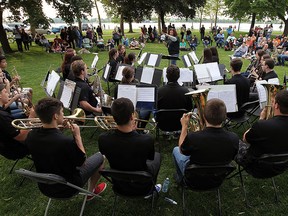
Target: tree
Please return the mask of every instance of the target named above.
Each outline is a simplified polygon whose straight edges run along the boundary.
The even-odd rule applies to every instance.
[[[102,26],[101,23],[101,19],[99,9],[97,4],[97,0],[94,0],[95,6],[96,9],[99,22],[99,25]]]

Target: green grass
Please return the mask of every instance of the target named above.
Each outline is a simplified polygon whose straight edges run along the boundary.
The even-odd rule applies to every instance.
[[[280,194],[281,203],[277,204],[273,203],[273,192],[271,180],[258,180],[246,175],[245,180],[246,187],[249,199],[255,206],[251,208],[247,208],[244,202],[239,179],[236,177],[229,180],[225,181],[221,189],[222,205],[224,215],[278,215],[287,215],[288,211],[287,180],[287,173],[275,178]],[[24,184],[19,187],[19,183],[22,179],[14,173],[10,174],[8,173],[14,162],[0,156],[0,215],[10,216],[15,215],[43,215],[45,208],[48,199],[40,193],[35,183],[29,180],[25,180]],[[61,64],[62,59],[60,54],[46,53],[43,49],[34,43],[29,52],[20,53],[16,52],[6,56],[8,61],[8,71],[12,71],[14,65],[22,78],[21,83],[23,87],[32,87],[34,92],[33,103],[46,96],[40,84],[49,68],[56,70]],[[174,183],[173,176],[175,169],[172,158],[172,150],[176,143],[176,139],[170,142],[160,139],[162,146],[162,162],[157,182],[162,183],[167,176],[171,179],[170,189],[167,195],[161,193],[156,205],[155,211],[155,215],[165,215],[169,216],[182,214],[181,197],[181,189]],[[188,208],[191,214],[198,215],[217,215],[217,210],[216,196],[213,192],[205,193],[200,193],[189,191],[186,199]],[[103,195],[103,199],[95,199],[91,202],[87,204],[84,213],[86,215],[110,215],[113,204],[113,193],[110,183]],[[132,216],[139,215],[146,215],[150,205],[149,201],[145,200],[125,200],[120,198],[118,202],[118,215]],[[49,215],[78,215],[80,211],[82,197],[80,196],[72,200],[68,201],[52,201]],[[98,151],[97,139],[101,131],[97,130],[93,137],[94,129],[89,128],[82,131],[82,135],[88,155]],[[163,44],[153,43],[155,44],[148,43],[143,51],[147,52],[168,54],[167,49]],[[219,48],[220,62],[224,64],[229,68],[229,56],[233,52],[225,51]],[[99,61],[96,68],[101,68],[108,60],[108,51],[99,51]],[[17,164],[16,169],[21,168],[28,168],[31,164],[30,160],[23,159]],[[286,67],[276,67],[275,69],[279,76],[282,84],[283,82],[283,77]],[[94,56],[93,54],[84,54],[83,57],[88,66],[91,64]],[[177,206],[164,201],[165,196],[172,198],[179,204]],[[199,58],[202,54],[203,46],[199,44],[196,53]],[[162,60],[160,68],[167,67],[168,61]],[[243,70],[249,65],[248,60],[244,60]],[[105,40],[111,36],[111,32],[105,32]],[[129,38],[133,36],[137,37],[139,33],[127,34]],[[236,131],[241,138],[244,129]],[[12,48],[16,51],[16,44],[12,44]],[[179,61],[179,66],[183,68],[183,63]],[[105,90],[106,84],[102,83]],[[187,52],[181,52],[182,55]],[[157,150],[158,144],[155,145]],[[131,52],[127,49],[127,53]]]

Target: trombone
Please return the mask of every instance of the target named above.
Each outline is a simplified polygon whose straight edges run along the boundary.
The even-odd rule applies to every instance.
[[[39,118],[28,118],[24,119],[15,119],[11,122],[12,126],[18,129],[27,130],[32,129],[41,128],[43,125]],[[99,126],[91,125],[83,125],[86,121],[87,120],[94,120],[94,118],[86,118],[86,116],[84,110],[80,108],[76,108],[73,113],[73,114],[68,116],[64,116],[64,119],[68,120],[71,123],[78,123],[78,126],[81,128],[88,128],[97,127]],[[59,125],[58,127],[64,127],[63,125]]]

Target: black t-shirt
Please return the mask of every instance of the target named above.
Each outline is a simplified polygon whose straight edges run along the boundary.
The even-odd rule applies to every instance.
[[[28,148],[22,143],[14,139],[20,132],[19,130],[12,126],[11,122],[14,120],[13,116],[6,110],[3,109],[3,107],[0,107],[0,154],[7,158],[7,159],[11,159],[14,160],[22,158],[29,154]]]
[[[31,153],[37,172],[47,173],[51,173],[59,175],[63,177],[68,181],[81,187],[83,186],[82,180],[79,174],[79,170],[75,167],[81,166],[85,162],[86,156],[79,148],[73,138],[65,135],[58,129],[54,128],[45,129],[41,128],[39,129],[34,129],[29,133],[25,142],[29,149]],[[49,196],[56,197],[68,197],[74,194],[75,190],[60,184],[55,185],[51,185],[39,184],[40,190],[45,194]]]
[[[167,43],[168,45],[168,51],[169,55],[179,54],[180,46],[180,40],[178,36],[176,41],[173,41],[169,39]]]
[[[115,60],[113,59],[108,62],[111,68],[109,76],[109,81],[115,81],[115,78],[117,71],[116,72],[118,62]]]
[[[207,127],[204,130],[196,132],[192,132],[187,135],[181,147],[181,152],[185,155],[190,156],[190,164],[209,165],[217,165],[229,163],[233,160],[236,155],[238,151],[239,141],[239,137],[235,133],[227,131],[222,128]]]
[[[185,109],[189,112],[192,108],[192,98],[191,96],[187,96],[184,94],[189,92],[189,90],[185,87],[181,86],[176,82],[168,82],[167,85],[161,86],[158,90],[158,94],[157,109]]]
[[[87,101],[91,106],[96,107],[98,103],[98,102],[94,95],[93,91],[89,85],[88,84],[88,83],[83,80],[79,78],[75,78],[76,86],[80,88],[81,88],[81,90],[79,98],[79,102],[82,101]],[[85,110],[85,113],[88,115],[92,113]]]
[[[10,83],[12,80],[11,76],[8,71],[4,70],[1,71],[5,74],[5,76],[9,81]]]
[[[278,77],[277,73],[273,70],[271,72],[267,73],[264,74],[262,78],[262,80],[264,80],[268,81],[270,79],[274,78],[278,78]]]

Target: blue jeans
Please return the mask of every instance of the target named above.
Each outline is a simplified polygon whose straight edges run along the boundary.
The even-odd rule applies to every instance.
[[[178,60],[171,60],[171,64],[176,65],[176,61]],[[179,57],[179,54],[172,54],[174,55],[169,55],[175,57]]]
[[[178,181],[181,181],[184,175],[184,172],[187,165],[189,164],[190,160],[190,156],[183,155],[180,151],[179,147],[175,147],[173,150],[173,153],[172,153],[176,168],[177,175]]]

